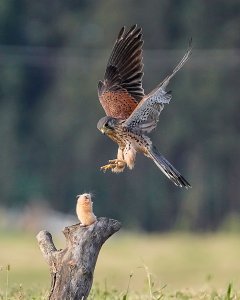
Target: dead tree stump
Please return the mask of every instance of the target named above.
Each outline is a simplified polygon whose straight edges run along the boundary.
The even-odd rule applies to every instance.
[[[51,278],[51,287],[48,300],[85,300],[88,296],[92,285],[95,266],[99,252],[104,242],[112,235],[120,229],[121,223],[116,220],[105,218],[98,218],[97,222],[87,227],[82,227],[78,224],[67,227],[64,228],[63,233],[66,239],[66,248],[62,250],[57,250],[53,242],[51,234],[47,231],[40,231],[37,237],[40,249],[44,257],[50,268]]]

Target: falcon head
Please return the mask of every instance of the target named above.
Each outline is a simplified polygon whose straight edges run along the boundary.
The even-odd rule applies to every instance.
[[[115,118],[108,116],[106,116],[102,118],[98,121],[97,127],[103,134],[107,134],[115,130],[115,127],[118,122],[119,121]]]

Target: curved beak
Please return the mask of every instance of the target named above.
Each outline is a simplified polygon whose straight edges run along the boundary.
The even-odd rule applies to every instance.
[[[103,132],[101,133],[105,135],[105,132],[103,128],[100,129],[100,131]]]

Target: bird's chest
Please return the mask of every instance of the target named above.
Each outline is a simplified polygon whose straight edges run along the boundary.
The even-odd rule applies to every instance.
[[[123,132],[123,136],[126,144],[128,144],[130,148],[134,148],[136,151],[141,152],[145,152],[146,148],[148,144],[147,138],[146,140],[145,137],[139,133],[131,132],[131,131],[127,129]]]
[[[120,148],[124,148],[125,146],[125,139],[123,135],[118,133],[114,131],[110,133],[109,132],[108,137],[111,139],[116,143],[118,144]]]

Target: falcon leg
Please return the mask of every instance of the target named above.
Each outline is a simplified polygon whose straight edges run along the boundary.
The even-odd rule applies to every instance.
[[[116,166],[112,164],[106,164],[108,165],[101,166],[100,169],[101,170],[105,173],[109,168],[110,170]]]
[[[119,173],[124,171],[126,164],[124,157],[123,148],[119,147],[118,150],[117,155],[117,159],[113,160],[110,161],[113,162],[116,164],[116,167],[112,169],[112,172],[115,173]]]
[[[125,165],[126,164],[124,160],[120,159],[112,159],[114,160],[109,160],[109,163],[111,164],[120,165],[118,166]]]
[[[113,173],[119,173],[124,171],[126,164],[126,162],[124,160],[116,159],[114,160],[108,161],[115,164],[115,166],[112,170]]]
[[[114,160],[109,160],[109,164],[105,165],[100,168],[103,172],[105,172],[109,169],[116,173],[121,172],[124,170],[126,163],[124,160],[116,159],[112,159]]]

